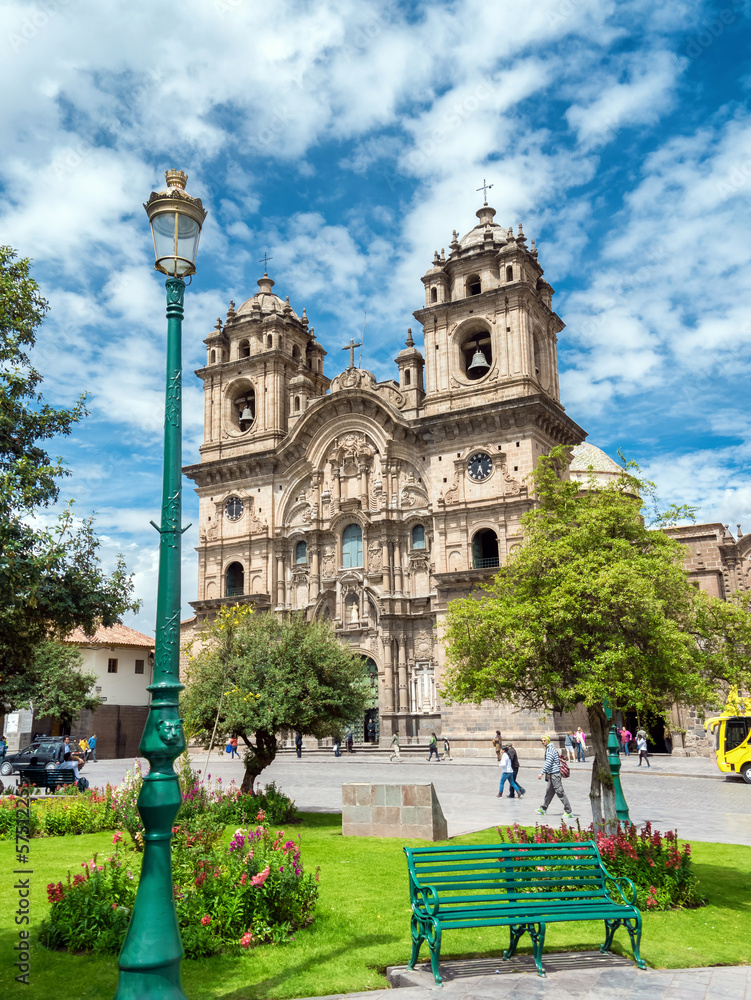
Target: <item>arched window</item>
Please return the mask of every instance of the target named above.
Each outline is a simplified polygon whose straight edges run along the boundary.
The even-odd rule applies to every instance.
[[[436,287],[432,287],[430,291],[430,299],[433,303],[437,302],[437,289]]]
[[[246,339],[241,341],[238,346],[238,357],[242,359],[250,356],[250,346],[249,341]]]
[[[491,529],[485,529],[478,532],[473,538],[472,544],[473,560],[473,569],[479,569],[499,567],[499,557],[498,540],[496,535]]]
[[[210,363],[213,364],[216,362],[216,352],[217,351],[213,350],[210,353]]]
[[[482,378],[488,373],[492,364],[492,346],[490,334],[485,329],[468,335],[461,344],[461,350],[464,372],[468,379],[475,380]]]
[[[412,549],[425,549],[425,529],[423,525],[419,524],[413,527],[412,532]]]
[[[410,370],[405,370],[404,377],[404,382],[405,386],[410,386],[411,382],[411,374]]]
[[[534,374],[539,381],[541,375],[542,365],[541,350],[540,341],[538,336],[535,332],[533,335],[534,359]]]
[[[300,396],[295,396],[294,401],[294,411],[299,413],[300,409]]]
[[[238,562],[234,562],[227,567],[226,574],[226,579],[225,596],[230,597],[242,596],[244,593],[244,570],[242,565]]]
[[[362,530],[358,524],[350,524],[344,530],[342,534],[342,568],[348,568],[362,567],[363,563]]]
[[[513,267],[509,265],[506,268],[506,281],[509,282],[513,281]]]
[[[298,541],[295,547],[295,563],[298,565],[303,565],[307,564],[307,545],[305,541]]]
[[[238,396],[234,401],[234,410],[239,430],[246,431],[251,428],[255,420],[255,393],[252,388],[248,388],[244,394]]]
[[[293,345],[292,350],[292,358],[296,360],[300,360],[300,350],[297,345]]]
[[[480,275],[473,274],[467,277],[466,283],[467,293],[468,296],[479,295],[482,291]]]
[[[273,345],[273,337],[270,333],[267,337],[267,347],[272,349]]]

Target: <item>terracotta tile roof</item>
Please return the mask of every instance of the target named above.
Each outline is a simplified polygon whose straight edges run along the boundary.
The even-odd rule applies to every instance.
[[[93,635],[88,636],[80,629],[76,629],[69,633],[65,640],[66,643],[81,645],[125,646],[153,648],[155,644],[155,639],[121,624],[117,624],[110,627],[100,626]]]

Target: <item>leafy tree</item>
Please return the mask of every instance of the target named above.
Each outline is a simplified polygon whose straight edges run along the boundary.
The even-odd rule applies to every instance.
[[[76,626],[92,633],[98,624],[113,625],[127,610],[137,610],[141,603],[132,599],[133,585],[121,557],[111,575],[104,574],[98,558],[99,541],[94,532],[91,518],[77,524],[70,505],[50,524],[40,524],[40,513],[59,499],[59,479],[69,474],[61,458],[50,458],[42,443],[68,434],[85,413],[84,396],[71,408],[57,409],[44,402],[40,389],[42,377],[32,364],[30,354],[48,307],[30,273],[30,262],[7,247],[0,247],[0,713],[38,697],[29,667],[40,645],[51,639],[61,639]]]
[[[221,609],[215,620],[206,624],[196,644],[201,650],[191,657],[183,703],[186,728],[208,748],[215,733],[236,735],[245,744],[243,792],[252,792],[256,777],[275,760],[277,732],[286,727],[320,738],[333,735],[364,712],[371,692],[363,659],[339,642],[330,626],[324,621],[307,622],[300,614],[281,618],[272,613],[254,613],[246,606]]]
[[[525,543],[511,553],[507,563],[480,596],[455,601],[449,606],[445,634],[449,664],[444,693],[452,700],[479,702],[484,699],[511,701],[523,708],[553,712],[568,712],[581,703],[586,706],[594,755],[590,795],[595,825],[611,830],[617,825],[613,786],[607,759],[608,722],[602,702],[664,714],[675,700],[701,710],[719,698],[725,682],[749,677],[751,618],[741,600],[722,602],[692,587],[683,568],[684,547],[662,531],[651,530],[643,523],[641,494],[650,487],[635,476],[633,467],[625,467],[617,481],[601,489],[592,481],[588,489],[559,477],[568,457],[566,449],[556,448],[539,461],[532,478],[538,505],[523,517]]]
[[[37,647],[34,659],[24,676],[11,679],[8,686],[11,693],[16,685],[19,689],[15,703],[19,704],[23,700],[24,692],[33,691],[33,705],[37,717],[49,716],[58,719],[67,727],[71,727],[84,709],[94,711],[100,704],[99,698],[91,692],[97,680],[95,673],[81,673],[82,656],[77,647],[49,640]]]

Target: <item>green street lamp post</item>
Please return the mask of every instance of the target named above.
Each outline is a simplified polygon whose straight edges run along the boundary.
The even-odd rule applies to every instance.
[[[180,982],[180,964],[184,953],[179,932],[173,895],[171,856],[172,826],[182,800],[173,762],[186,748],[179,712],[179,648],[181,552],[181,342],[185,277],[194,273],[200,232],[206,215],[201,202],[185,193],[186,176],[182,171],[166,171],[167,191],[152,193],[145,207],[152,228],[157,270],[167,275],[167,350],[162,503],[160,533],[155,659],[149,712],[139,749],[150,765],[137,803],[144,827],[144,856],[136,900],[119,961],[120,972],[116,1000],[186,1000]]]
[[[620,775],[621,763],[619,751],[619,741],[615,723],[612,719],[613,713],[606,698],[604,708],[606,716],[611,722],[608,738],[608,760],[611,773],[613,779],[616,811],[619,821],[623,823],[630,823],[630,817],[628,807],[623,792]]]

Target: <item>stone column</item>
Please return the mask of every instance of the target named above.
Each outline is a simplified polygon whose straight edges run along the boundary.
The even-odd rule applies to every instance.
[[[385,705],[385,714],[394,713],[394,696],[393,677],[392,654],[392,641],[390,637],[386,637],[383,641],[384,665]]]
[[[401,542],[398,538],[394,543],[394,589],[396,594],[402,594],[403,590],[403,576]]]
[[[407,677],[406,650],[406,636],[403,634],[399,636],[398,659],[399,699],[399,713],[409,713],[409,697]]]
[[[389,543],[387,538],[384,538],[383,542],[382,563],[382,589],[384,594],[389,594],[391,591],[390,564],[389,551]]]
[[[284,606],[284,562],[282,554],[278,554],[276,557],[276,575],[277,597],[277,606]]]

